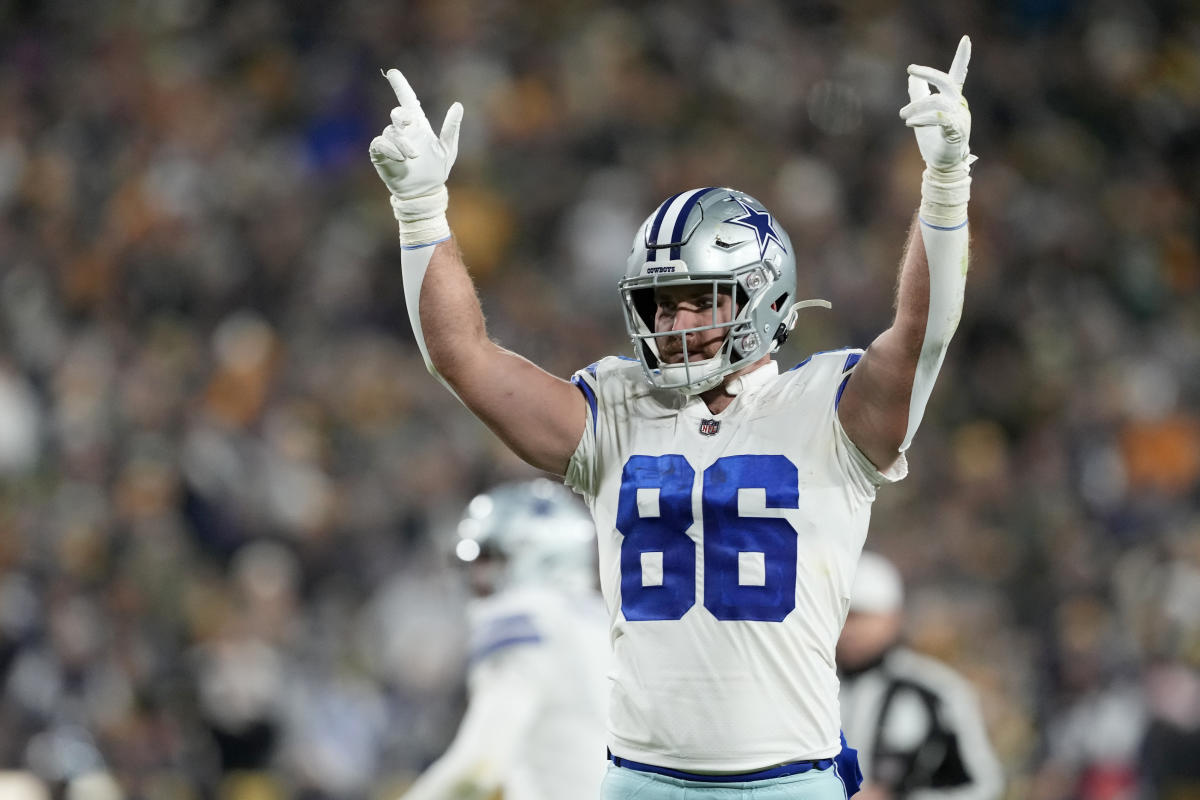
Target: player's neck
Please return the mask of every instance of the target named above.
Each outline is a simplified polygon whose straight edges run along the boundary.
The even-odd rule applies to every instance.
[[[699,396],[705,403],[711,413],[715,414],[719,414],[726,409],[735,398],[735,396],[728,393],[723,385],[702,393]]]

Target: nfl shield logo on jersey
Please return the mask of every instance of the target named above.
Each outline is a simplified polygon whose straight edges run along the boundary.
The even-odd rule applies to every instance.
[[[720,422],[714,419],[703,419],[699,424],[699,431],[702,435],[709,436],[715,435],[719,430],[720,426]]]

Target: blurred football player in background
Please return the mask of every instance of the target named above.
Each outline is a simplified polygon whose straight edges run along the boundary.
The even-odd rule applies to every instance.
[[[858,797],[864,800],[918,799],[923,800],[992,800],[1000,796],[1003,784],[1001,768],[992,750],[974,691],[962,677],[946,665],[911,650],[902,643],[903,617],[903,585],[898,571],[892,563],[877,553],[865,551],[861,556],[852,586],[850,609],[836,651],[841,683],[839,695],[843,728],[849,741],[858,749],[865,784]]]
[[[905,477],[906,457],[961,313],[967,266],[970,114],[961,93],[970,56],[970,40],[963,36],[948,72],[911,65],[902,119],[914,130],[925,166],[919,210],[901,264],[895,319],[866,349],[819,353],[782,375],[772,358],[805,307],[829,303],[803,299],[792,243],[761,202],[735,189],[711,187],[680,192],[662,203],[638,229],[618,288],[636,360],[607,357],[563,381],[489,339],[478,297],[448,226],[446,181],[457,154],[463,106],[454,102],[436,135],[409,83],[397,69],[386,72],[399,104],[369,150],[399,222],[403,279],[411,324],[429,369],[524,460],[565,480],[588,501],[599,532],[600,578],[609,611],[615,662],[608,716],[610,766],[603,785],[604,798],[672,798],[745,789],[760,798],[841,799],[858,788],[858,768],[840,733],[834,651],[877,488]]]
[[[547,479],[501,485],[472,499],[459,526],[455,556],[464,563],[474,598],[468,610],[470,626],[469,705],[451,747],[404,794],[405,800],[465,800],[501,796],[506,800],[550,800],[597,797],[604,771],[606,668],[608,661],[607,621],[596,583],[594,528],[585,508],[569,490]]]

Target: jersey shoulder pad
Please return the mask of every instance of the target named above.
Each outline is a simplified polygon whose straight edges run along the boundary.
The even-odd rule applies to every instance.
[[[633,359],[621,356],[607,356],[575,372],[570,381],[578,386],[585,384],[597,390],[602,384],[606,386],[614,382],[627,382],[635,384],[642,379],[640,363]]]
[[[630,358],[618,356],[608,356],[574,373],[571,380],[583,394],[590,407],[594,426],[601,407],[610,406],[639,398],[652,392],[652,387],[645,378],[639,362]]]
[[[814,353],[791,369],[781,374],[779,379],[785,391],[809,393],[834,393],[835,400],[839,400],[850,374],[863,355],[864,350],[853,348],[843,349]]]
[[[858,348],[843,348],[835,350],[814,353],[786,372],[785,376],[795,373],[798,378],[806,374],[819,373],[823,374],[834,371],[841,373],[848,373],[855,367],[865,351]]]

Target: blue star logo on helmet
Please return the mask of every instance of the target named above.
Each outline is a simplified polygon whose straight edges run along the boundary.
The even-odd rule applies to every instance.
[[[725,220],[725,222],[741,226],[754,231],[760,249],[760,259],[764,258],[767,247],[772,240],[786,253],[786,248],[777,232],[773,226],[771,216],[768,212],[756,210],[744,201],[730,194],[729,199],[738,204],[746,214]]]

